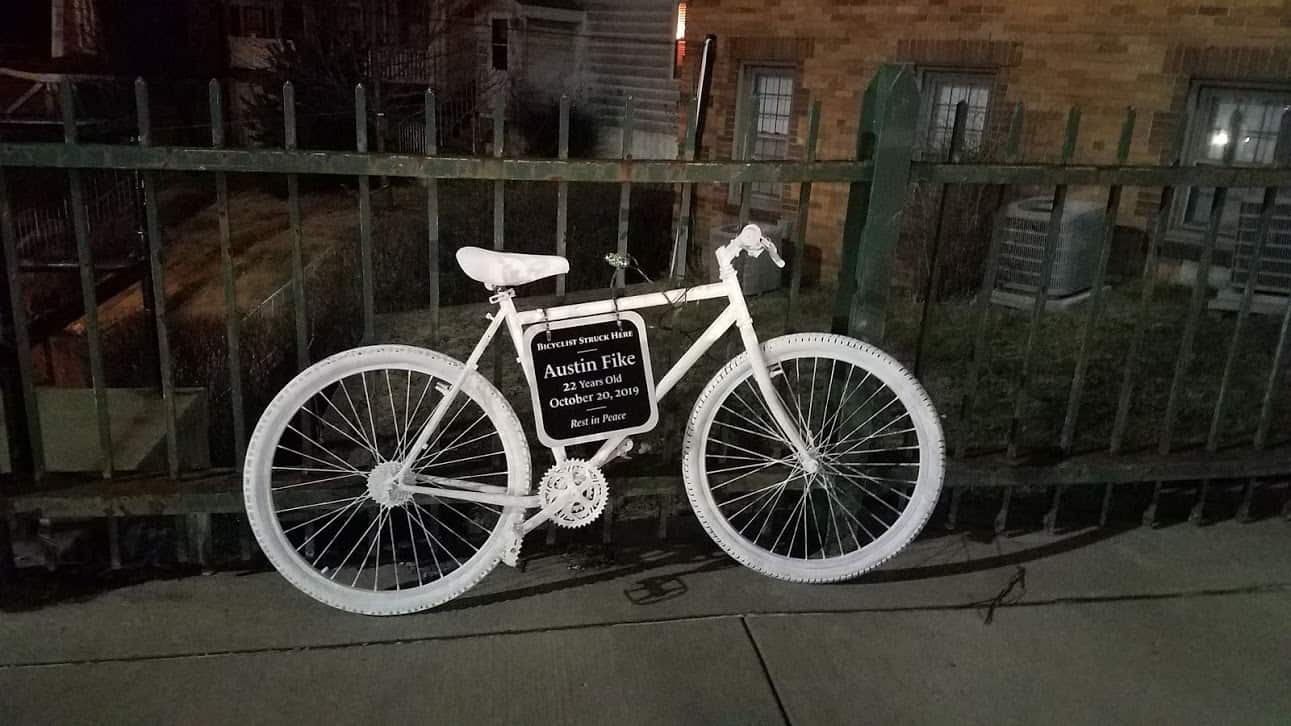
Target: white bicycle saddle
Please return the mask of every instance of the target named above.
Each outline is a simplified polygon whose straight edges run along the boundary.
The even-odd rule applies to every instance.
[[[563,256],[500,252],[474,247],[462,247],[456,253],[456,259],[463,272],[469,277],[484,284],[491,289],[517,286],[545,278],[569,272],[569,261]]]

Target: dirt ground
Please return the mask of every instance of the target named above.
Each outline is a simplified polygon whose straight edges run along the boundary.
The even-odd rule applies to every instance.
[[[229,205],[230,241],[236,279],[236,306],[244,315],[291,279],[292,236],[286,200],[260,190],[231,191]],[[166,227],[165,236],[167,242],[165,271],[168,311],[173,322],[223,315],[224,291],[220,265],[220,236],[217,206],[213,203],[188,218]],[[306,264],[337,245],[358,240],[357,199],[343,191],[301,195],[302,239]],[[142,306],[141,284],[137,284],[101,304],[99,314],[105,330],[115,321],[134,315]]]

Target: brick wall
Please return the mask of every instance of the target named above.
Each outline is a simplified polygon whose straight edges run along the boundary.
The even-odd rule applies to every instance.
[[[689,0],[687,38],[691,49],[683,75],[684,96],[694,89],[703,38],[714,33],[718,43],[702,158],[729,158],[732,150],[735,101],[742,64],[769,63],[792,65],[799,83],[794,100],[794,136],[801,145],[808,97],[823,101],[819,159],[853,157],[860,95],[880,63],[907,62],[924,67],[991,70],[997,78],[994,122],[1007,123],[1008,109],[1019,100],[1028,108],[1025,138],[1027,159],[1054,159],[1059,151],[1066,112],[1075,103],[1083,110],[1077,161],[1111,162],[1127,106],[1135,106],[1138,118],[1131,150],[1131,162],[1154,163],[1163,160],[1187,107],[1190,87],[1195,80],[1274,82],[1291,85],[1291,0],[1237,0],[1199,4],[1155,0],[1151,2],[926,0],[885,1],[881,0]],[[817,185],[813,192],[808,243],[821,248],[825,266],[837,266],[847,194],[846,185]],[[710,185],[697,190],[696,240],[712,225],[729,221],[735,216],[725,189]],[[1123,218],[1132,222],[1156,207],[1158,195],[1153,189],[1127,195]],[[785,187],[782,215],[794,211],[796,186]]]

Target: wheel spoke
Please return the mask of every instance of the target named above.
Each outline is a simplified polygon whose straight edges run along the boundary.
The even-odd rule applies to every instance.
[[[288,422],[286,425],[287,429],[297,434],[303,441],[313,445],[316,448],[321,450],[340,463],[343,468],[357,471],[357,469],[349,462],[335,453],[329,448],[324,446],[312,437],[304,433]],[[309,456],[301,452],[294,452],[299,453],[303,456]],[[317,459],[313,459],[322,463],[328,463]],[[280,447],[287,448],[284,446],[280,443]]]
[[[739,394],[737,386],[736,390],[732,390],[732,396],[744,406],[749,413],[756,417],[763,431],[773,436],[778,435],[779,426],[774,422],[774,416],[772,416],[761,399],[760,393],[754,388],[753,393],[753,397],[759,404],[761,412],[754,408],[743,399]],[[765,412],[768,418],[764,418],[762,413]],[[740,385],[749,384],[747,381]],[[746,418],[745,421],[753,422]]]
[[[353,420],[339,409],[332,400],[331,396],[319,392],[310,398],[321,397],[337,416],[352,431],[360,438],[356,439],[329,422],[323,417],[312,411],[308,405],[302,407],[302,410],[306,410],[313,416],[369,452],[372,456],[374,461],[378,461],[380,458],[375,447],[367,438],[366,432]],[[348,393],[343,381],[338,381],[336,384],[348,398]]]
[[[715,486],[710,487],[710,491],[716,491],[750,475],[759,473],[767,468],[783,462],[778,461],[775,461],[760,465],[757,469],[746,472]],[[716,472],[709,472],[711,474]]]
[[[380,434],[376,428],[372,407],[372,401],[366,378],[367,371],[362,371],[359,375],[362,383],[369,422],[373,433],[373,440],[374,444],[379,444],[380,440]],[[377,447],[378,453],[380,452],[379,446]]]
[[[396,443],[395,448],[395,452],[402,451],[404,436],[399,427],[399,418],[393,392],[388,368],[383,370],[391,412],[391,425],[395,432]]]
[[[773,461],[779,463],[784,463],[784,459],[775,458],[759,452],[736,445],[726,441],[716,440],[712,443],[716,443],[733,449],[759,457],[763,461]],[[722,456],[720,453],[713,456]]]
[[[368,442],[368,447],[377,462],[381,462],[382,458],[377,445],[375,427],[373,431],[372,439],[368,437],[367,432],[362,425],[362,418],[359,414],[348,391],[345,379],[341,379],[337,383],[341,389],[354,416],[354,418],[351,424],[364,440]]]
[[[414,531],[412,527],[412,518],[407,509],[404,507],[403,512],[409,535],[409,543],[414,559],[414,567],[417,574],[418,584],[419,587],[424,585]]]
[[[344,569],[349,560],[362,542],[366,539],[367,535],[378,521],[375,517],[358,539],[356,539],[354,545],[341,562],[332,573],[329,579],[334,581],[337,574]],[[357,575],[355,581],[357,583]]]
[[[478,548],[454,529],[446,524],[431,512],[427,510],[414,500],[411,503],[438,524],[442,528],[452,534],[474,552],[478,552]],[[440,506],[444,506],[444,502],[440,502]]]
[[[375,460],[376,452],[370,448],[367,444],[359,441],[324,418],[320,416],[307,406],[305,406],[300,409],[320,422],[351,441],[353,443],[372,454]],[[324,396],[324,400],[330,405],[330,401]],[[337,414],[341,415],[338,409]],[[334,405],[332,410],[336,410]]]
[[[444,462],[433,462],[433,466],[441,467],[464,462],[476,460],[501,455],[506,455],[504,450],[495,451],[456,459]],[[419,473],[423,473],[430,464],[413,469]]]
[[[880,385],[859,405],[848,411],[847,415],[837,422],[834,428],[835,431],[842,429],[857,413],[864,411],[871,401],[881,393],[888,389],[884,386]],[[852,432],[860,429],[863,424],[853,429]],[[850,433],[842,438],[847,439]]]
[[[414,426],[417,422],[417,416],[435,377],[427,375],[425,383],[417,401],[409,415],[409,420],[405,427],[406,435],[405,447],[411,447],[417,437],[411,433],[415,430],[419,436],[421,427],[427,423],[433,414],[434,407],[431,408],[422,424]],[[405,448],[397,452],[400,460],[406,459],[409,451]]]
[[[842,473],[835,470],[831,470],[832,473],[858,488],[862,492],[886,507],[899,517],[900,517],[903,511],[894,507],[881,497],[876,495],[857,481],[856,478]],[[910,497],[894,490],[888,490],[903,496],[908,500]],[[864,475],[861,475],[862,478],[869,478]]]
[[[743,507],[734,514],[727,518],[729,522],[734,522],[738,515],[753,505],[760,501],[764,503],[752,514],[749,520],[740,531],[741,535],[746,527],[754,521],[756,521],[758,515],[764,510],[768,503],[771,504],[771,509],[774,510],[774,502],[778,501],[780,496],[787,486],[788,481],[792,480],[792,475],[774,485],[774,491],[769,492],[763,496],[759,497]]]
[[[714,425],[734,430],[743,432],[771,440],[782,445],[786,443],[783,436],[779,436],[774,437],[742,427],[733,425],[719,420],[715,420]]]
[[[422,508],[418,506],[413,502],[414,506],[413,510],[416,514],[419,525],[427,539],[436,568],[440,578],[443,578],[443,572],[437,556],[435,553],[435,545],[444,550],[459,568],[462,564],[450,550],[445,546],[432,534],[426,526],[422,514]]]
[[[867,536],[872,543],[878,538],[844,506],[842,502],[838,500],[836,495],[831,488],[827,485],[825,489],[827,495],[833,499],[845,517],[855,523]],[[852,531],[849,523],[849,528],[859,551],[862,547],[856,535],[854,529]]]
[[[288,534],[303,526],[309,525],[323,518],[330,516],[338,516],[351,507],[361,506],[363,497],[359,497],[352,501],[348,504],[338,507],[334,510],[318,515],[304,522],[285,529],[283,534]],[[326,528],[326,524],[319,530]],[[303,547],[304,543],[300,546]]]
[[[331,481],[348,478],[358,477],[362,478],[363,474],[353,473],[342,473],[338,475],[280,486],[271,487],[271,491],[280,491]]]
[[[845,440],[851,438],[852,435],[859,431],[894,404],[899,401],[899,397],[894,395],[892,399],[877,411],[864,421],[851,429],[843,438]],[[903,412],[902,415],[909,415]],[[887,425],[890,426],[892,422]],[[883,429],[879,429],[881,432]]]
[[[318,564],[330,549],[340,535],[353,519],[356,514],[362,509],[362,501],[361,499],[350,513],[344,522],[332,537],[322,551],[318,553],[311,563],[311,567],[317,567]]]
[[[346,498],[322,502],[303,505],[282,509],[276,510],[276,513],[281,514],[312,508],[333,504],[352,501],[356,499],[360,499],[367,496],[367,493],[354,497]]]
[[[803,498],[801,495],[798,501],[791,510],[775,540],[770,549],[771,553],[775,553],[779,543],[790,521],[796,521],[796,516],[798,509],[802,506]]]

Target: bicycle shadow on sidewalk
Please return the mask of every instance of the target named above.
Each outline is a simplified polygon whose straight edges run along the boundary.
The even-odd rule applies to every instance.
[[[523,585],[499,591],[462,596],[429,612],[461,610],[520,600],[610,581],[642,575],[624,588],[623,593],[633,605],[648,606],[683,597],[690,591],[686,578],[741,566],[709,543],[696,541],[664,545],[668,553],[662,556],[649,556],[661,551],[660,544],[615,546],[612,564],[601,565],[595,571],[531,585]],[[897,556],[895,564],[866,574],[855,580],[828,584],[832,588],[862,588],[881,584],[939,578],[1013,567],[1089,546],[1131,530],[1134,526],[1091,528],[1056,539],[1006,552],[996,548],[997,554],[975,557],[969,550],[968,541],[981,541],[979,532],[955,531],[937,537],[920,539],[907,551]],[[679,565],[693,565],[685,570],[656,574],[651,572]],[[548,552],[533,561],[562,556],[560,552]],[[750,571],[749,576],[762,577]]]

